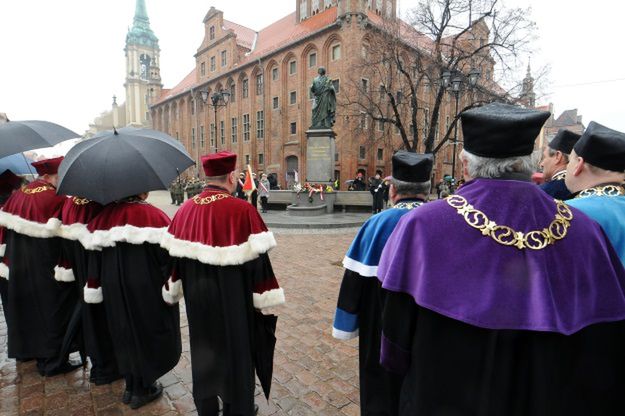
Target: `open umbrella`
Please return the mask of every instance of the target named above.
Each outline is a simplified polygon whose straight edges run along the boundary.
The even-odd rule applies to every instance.
[[[10,121],[0,124],[0,158],[33,149],[49,147],[66,140],[79,137],[80,135],[66,128],[54,123],[46,121],[31,120],[27,121]]]
[[[172,180],[194,163],[181,143],[164,133],[148,129],[127,127],[117,130],[104,132],[79,143],[68,152],[60,167],[58,194],[77,195],[103,204],[153,190],[167,189]]]
[[[0,159],[0,172],[4,172],[5,170],[9,170],[15,174],[19,175],[36,174],[35,169],[30,164],[34,161],[20,153],[5,157]]]

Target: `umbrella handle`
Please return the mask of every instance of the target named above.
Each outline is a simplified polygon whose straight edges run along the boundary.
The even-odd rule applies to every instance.
[[[31,169],[31,164],[29,163],[28,162],[24,153],[23,152],[21,153],[27,166],[30,173],[34,178],[34,174],[32,170]]]

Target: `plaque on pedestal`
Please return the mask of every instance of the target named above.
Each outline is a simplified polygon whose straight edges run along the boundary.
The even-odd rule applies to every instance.
[[[331,185],[334,181],[334,170],[335,138],[336,135],[332,129],[311,129],[305,132],[307,137],[306,166],[306,182],[320,184]]]

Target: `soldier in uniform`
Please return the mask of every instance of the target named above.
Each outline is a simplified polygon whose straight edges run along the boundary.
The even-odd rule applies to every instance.
[[[433,163],[432,154],[423,155],[400,150],[392,158],[392,177],[389,191],[394,207],[371,217],[362,227],[349,249],[343,261],[345,271],[341,287],[334,321],[333,334],[335,338],[346,340],[359,336],[360,390],[360,402],[362,415],[394,415],[398,413],[399,397],[402,378],[382,368],[379,362],[382,306],[383,302],[383,292],[376,276],[379,259],[385,244],[396,225],[403,216],[424,203],[429,195],[431,184],[430,180]]]
[[[580,135],[565,129],[560,129],[556,135],[543,150],[543,157],[541,163],[544,177],[546,181],[541,187],[546,193],[557,199],[564,200],[571,198],[571,193],[565,184],[566,168],[569,161],[569,156],[575,144],[579,139]]]
[[[567,201],[569,205],[579,209],[600,224],[625,265],[625,190],[624,186],[625,178],[625,134],[606,127],[595,122],[591,122],[585,132],[575,146],[567,168],[566,185],[575,195],[574,199]]]

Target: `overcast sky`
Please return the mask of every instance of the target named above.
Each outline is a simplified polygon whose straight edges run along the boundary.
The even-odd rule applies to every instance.
[[[45,119],[62,124],[82,134],[94,118],[110,107],[113,95],[124,101],[125,58],[123,49],[128,28],[132,23],[135,6],[135,0],[88,1],[84,0],[1,0],[0,39],[2,43],[0,67],[0,112],[5,112],[12,120]],[[537,51],[531,58],[533,67],[550,66],[549,82],[543,92],[549,94],[539,99],[540,104],[554,103],[556,116],[566,109],[578,108],[585,124],[592,120],[625,132],[625,58],[623,52],[625,2],[614,0],[506,0],[506,6],[531,6],[533,18],[538,25]],[[224,11],[225,18],[258,30],[295,10],[295,0],[254,1],[250,0],[146,0],[151,26],[160,41],[161,55],[161,75],[165,89],[173,87],[193,68],[195,53],[202,40],[204,15],[212,5]],[[404,12],[417,4],[419,0],[400,0],[400,7]]]

